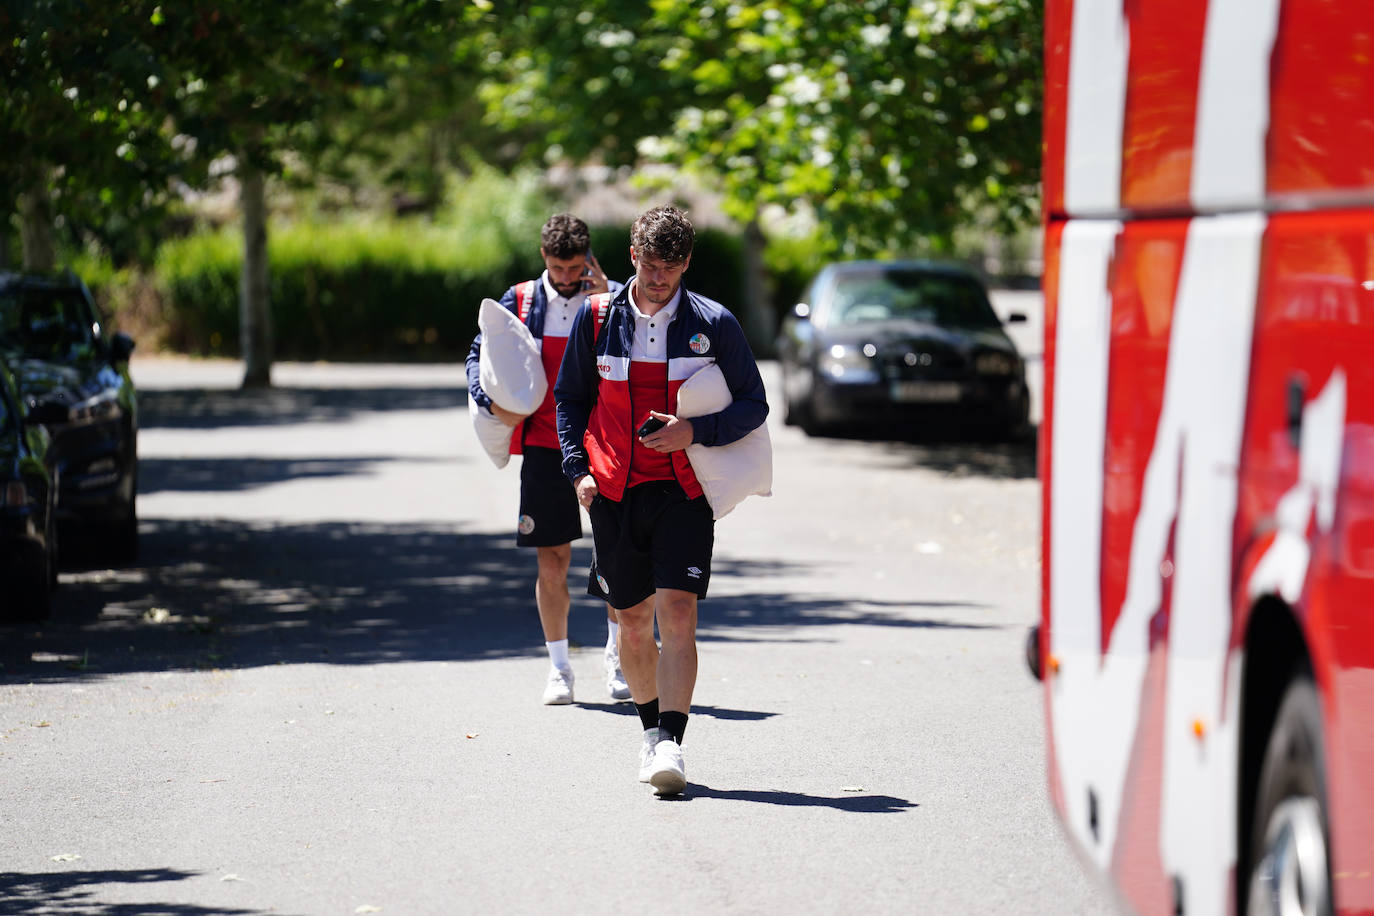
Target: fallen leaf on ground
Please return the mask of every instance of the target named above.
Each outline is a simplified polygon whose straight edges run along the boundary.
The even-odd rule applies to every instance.
[[[43,728],[50,727],[51,723],[45,720],[35,724],[34,727]]]
[[[466,738],[470,739],[474,739],[478,737],[480,733],[467,733]]]
[[[68,853],[56,855],[51,857],[51,860],[55,862],[70,862],[78,860],[82,858],[79,854]]]

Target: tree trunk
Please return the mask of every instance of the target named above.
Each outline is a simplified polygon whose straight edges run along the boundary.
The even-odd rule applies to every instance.
[[[56,266],[56,252],[51,201],[45,188],[37,187],[22,193],[19,197],[19,209],[21,220],[22,261],[24,270],[34,272],[51,272]]]
[[[240,202],[243,220],[244,246],[240,287],[240,346],[245,365],[244,388],[263,388],[271,386],[272,343],[272,329],[269,297],[265,177],[261,170],[249,164],[245,157],[240,170]]]
[[[745,305],[742,321],[746,335],[756,356],[770,358],[774,355],[775,317],[768,284],[764,255],[766,240],[756,218],[749,222],[745,228],[743,238],[743,260]]]

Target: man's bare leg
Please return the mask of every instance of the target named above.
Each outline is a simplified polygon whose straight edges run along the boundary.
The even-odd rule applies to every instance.
[[[664,588],[658,590],[655,598],[659,635],[663,646],[658,658],[657,681],[660,711],[689,714],[696,679],[698,659],[695,637],[697,622],[697,596],[693,593],[681,590]]]
[[[571,544],[565,544],[548,547],[537,547],[538,575],[536,586],[536,602],[546,643],[567,640],[570,597],[567,580],[571,557]]]
[[[573,702],[573,678],[568,651],[568,619],[570,600],[567,578],[571,555],[571,544],[537,548],[538,572],[536,587],[536,602],[552,668],[543,696],[545,705],[565,705]]]
[[[632,693],[624,676],[620,660],[619,639],[619,620],[616,610],[607,601],[606,606],[608,624],[608,637],[604,657],[607,689],[612,699],[619,701],[630,699]]]
[[[651,597],[630,608],[618,610],[619,626],[620,662],[626,680],[630,687],[632,698],[637,705],[649,703],[659,695],[656,682],[659,659],[659,651],[654,636],[654,611],[655,599]]]

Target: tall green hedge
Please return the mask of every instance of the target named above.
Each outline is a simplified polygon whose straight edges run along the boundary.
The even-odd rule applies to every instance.
[[[269,238],[270,290],[277,357],[289,359],[449,359],[464,355],[476,331],[476,313],[482,297],[498,298],[513,283],[538,275],[543,266],[538,257],[537,234],[523,247],[493,233],[395,220],[328,224],[304,223],[275,226]],[[163,303],[166,343],[175,350],[200,355],[238,355],[238,294],[242,247],[237,232],[226,230],[165,242],[159,252],[154,279]],[[715,229],[699,233],[686,285],[737,310],[742,309],[740,241],[736,236]],[[610,277],[624,282],[630,277],[628,227],[592,227],[593,249]]]
[[[441,358],[464,352],[475,333],[477,308],[483,296],[499,297],[513,279],[530,275],[538,264],[537,251],[525,252],[483,234],[429,225],[379,221],[332,224],[299,224],[277,229],[269,238],[270,292],[277,356],[292,359]],[[163,298],[168,343],[175,349],[197,354],[236,355],[238,351],[238,294],[242,250],[236,233],[226,231],[167,242],[159,252],[155,279]]]

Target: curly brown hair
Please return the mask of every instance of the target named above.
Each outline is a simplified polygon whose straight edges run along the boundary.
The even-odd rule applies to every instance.
[[[590,246],[590,238],[587,224],[579,218],[569,213],[561,213],[553,216],[543,225],[541,232],[541,247],[546,256],[566,260],[588,253]]]
[[[650,257],[671,264],[684,262],[692,252],[694,243],[694,229],[686,214],[673,206],[664,206],[649,210],[636,219],[631,229],[630,242],[638,257]]]

